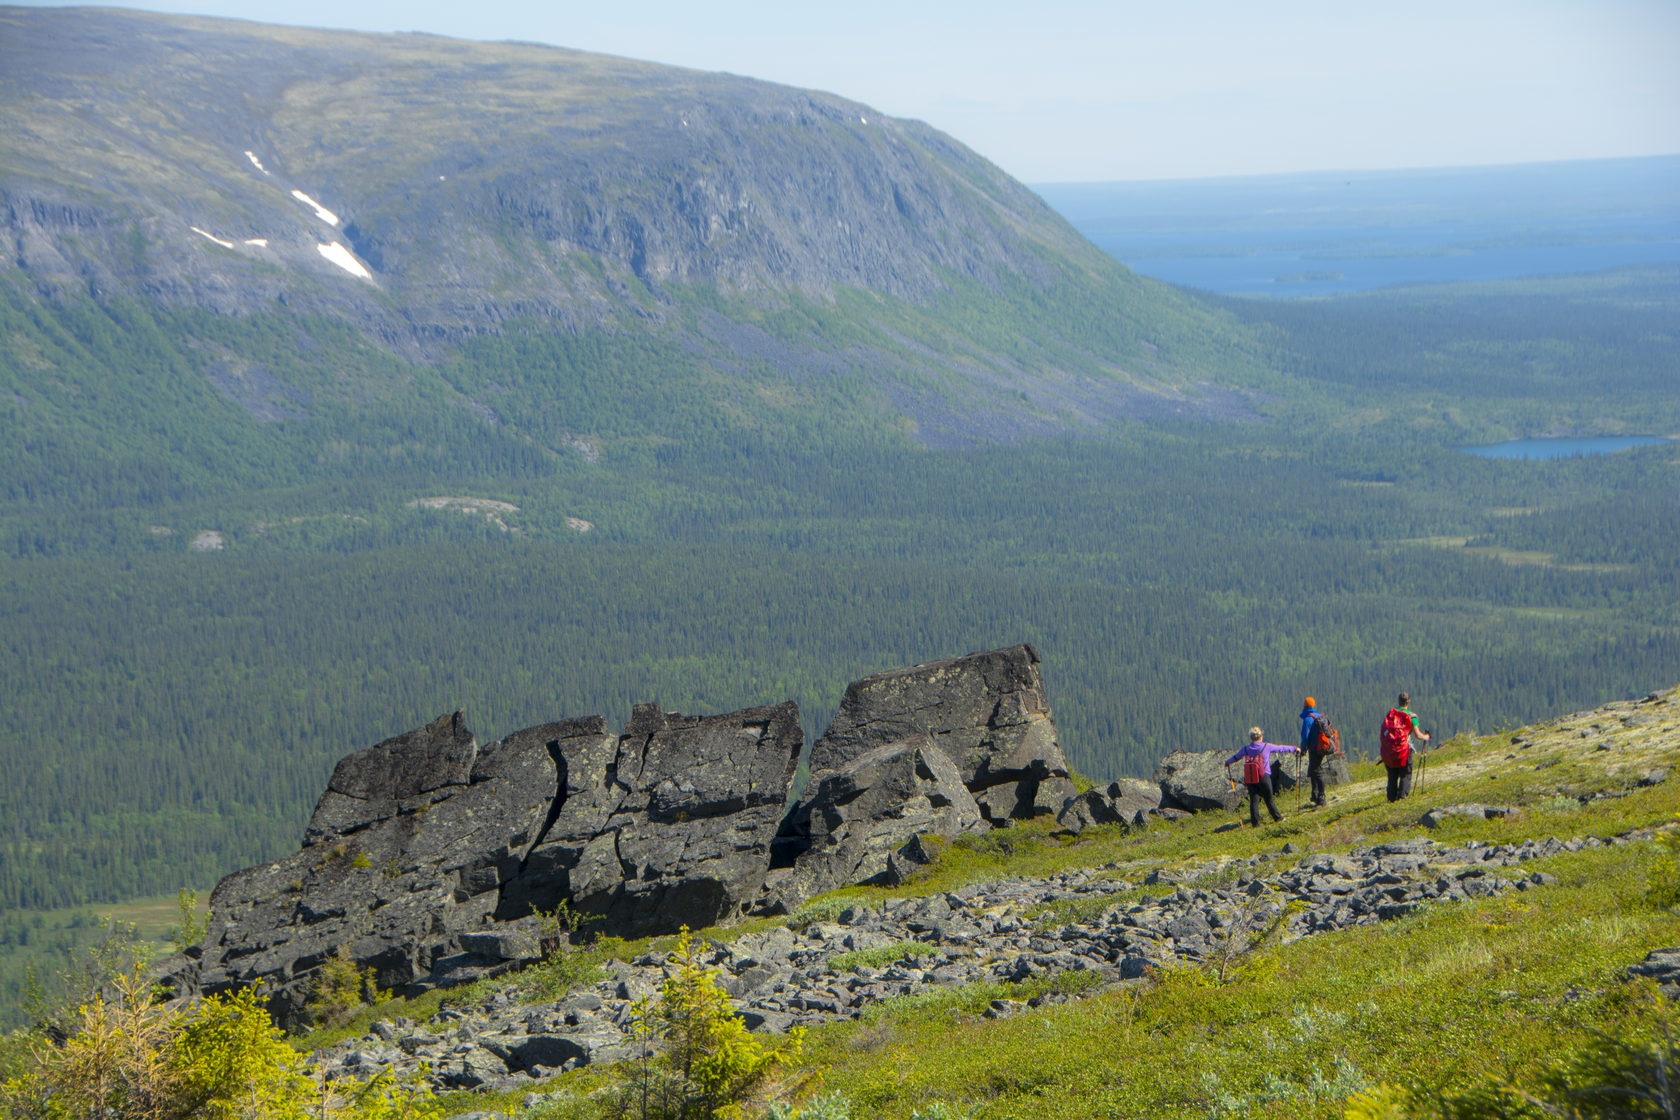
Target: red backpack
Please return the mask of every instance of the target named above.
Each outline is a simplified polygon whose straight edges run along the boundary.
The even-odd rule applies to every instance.
[[[1243,783],[1248,784],[1257,784],[1261,782],[1268,772],[1265,766],[1265,752],[1263,748],[1258,748],[1253,753],[1245,754],[1243,762]]]
[[[1410,752],[1410,740],[1412,725],[1410,718],[1397,708],[1389,710],[1384,719],[1381,732],[1381,757],[1385,765],[1394,768],[1403,768],[1408,764]]]

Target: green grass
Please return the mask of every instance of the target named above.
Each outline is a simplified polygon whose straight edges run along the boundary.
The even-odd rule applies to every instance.
[[[904,961],[913,961],[919,958],[942,955],[942,950],[932,945],[910,941],[899,941],[891,944],[840,954],[830,959],[830,967],[836,972],[854,971],[864,968],[878,969]]]
[[[920,881],[898,889],[854,888],[813,899],[788,924],[828,920],[851,904],[930,894],[991,878],[1118,864],[1107,873],[1135,881],[1147,869],[1274,855],[1289,840],[1309,855],[1424,833],[1417,819],[1428,805],[1494,799],[1525,810],[1509,820],[1455,822],[1429,835],[1444,842],[1517,843],[1529,838],[1615,835],[1649,829],[1651,838],[1524,862],[1522,872],[1547,871],[1558,883],[1485,900],[1430,907],[1399,921],[1265,946],[1236,963],[1231,983],[1217,984],[1210,968],[1171,967],[1154,981],[1098,991],[1095,973],[1062,973],[1019,984],[981,983],[882,1002],[853,1022],[820,1026],[807,1035],[804,1061],[776,1085],[777,1096],[795,1101],[838,1092],[856,1117],[903,1120],[942,1101],[974,1120],[1086,1120],[1093,1117],[1341,1117],[1350,1096],[1383,1085],[1406,1085],[1419,1092],[1531,1083],[1551,1059],[1582,1047],[1592,1030],[1634,1040],[1680,1026],[1677,1010],[1622,974],[1654,948],[1680,944],[1675,852],[1680,846],[1680,782],[1673,781],[1584,807],[1558,787],[1628,789],[1630,775],[1616,762],[1545,745],[1512,760],[1511,734],[1505,732],[1444,743],[1435,763],[1439,784],[1392,806],[1374,783],[1381,766],[1363,761],[1330,809],[1263,829],[1214,833],[1228,817],[1214,813],[1141,831],[1098,827],[1071,841],[1039,823],[946,846]],[[601,1115],[589,1095],[609,1081],[609,1071],[591,1070],[544,1087],[548,1101],[531,1116],[591,1120]],[[1103,908],[1150,892],[1133,888],[1103,897],[1056,903],[1038,915],[1043,926],[1090,918]],[[878,967],[934,947],[903,943],[842,955],[837,968]],[[1049,993],[1078,994],[993,1020],[984,1014],[996,998],[1022,1003]],[[1680,742],[1667,742],[1664,757],[1680,757]],[[497,1105],[518,1115],[517,1101]]]

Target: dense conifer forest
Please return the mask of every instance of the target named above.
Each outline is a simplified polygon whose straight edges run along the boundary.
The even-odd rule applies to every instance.
[[[1360,751],[1371,751],[1380,713],[1402,687],[1437,731],[1489,730],[1680,681],[1680,449],[1672,443],[1600,458],[1531,462],[1476,459],[1454,448],[1491,435],[1567,430],[1674,431],[1675,271],[1634,270],[1609,277],[1284,305],[1221,301],[1226,314],[1251,326],[1281,388],[1244,423],[1119,422],[1098,436],[926,450],[909,431],[836,406],[857,386],[828,385],[751,410],[659,339],[507,337],[473,344],[450,364],[410,366],[345,332],[252,320],[210,320],[225,352],[242,354],[244,381],[219,388],[193,371],[178,322],[128,304],[47,306],[11,293],[0,329],[12,342],[0,404],[7,442],[0,523],[0,766],[0,1002],[16,1007],[26,955],[84,935],[88,923],[47,938],[41,911],[173,892],[291,849],[336,758],[461,706],[482,741],[545,719],[600,712],[619,723],[640,700],[698,713],[793,698],[814,737],[851,679],[886,668],[1025,640],[1040,647],[1062,741],[1073,764],[1094,779],[1147,773],[1165,752],[1229,746],[1251,723],[1287,740],[1301,695],[1315,694]],[[425,496],[468,496],[517,506],[500,514],[410,506]],[[259,366],[276,384],[316,386],[288,412],[283,393],[252,412]],[[353,395],[331,373],[350,360],[366,372]],[[519,380],[570,386],[546,403]]]

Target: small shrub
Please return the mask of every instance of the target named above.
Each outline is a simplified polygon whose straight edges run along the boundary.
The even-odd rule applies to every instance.
[[[1508,1082],[1464,1090],[1428,1090],[1387,1086],[1348,1099],[1345,1120],[1672,1120],[1680,1115],[1680,1042],[1666,1026],[1655,1039],[1621,1039],[1595,1030],[1584,1044],[1545,1068],[1528,1087]]]
[[[993,857],[1008,857],[1013,855],[1022,842],[1022,838],[1014,828],[994,828],[985,832],[965,834],[953,841],[953,846],[976,854]]]
[[[359,852],[351,859],[351,867],[358,869],[366,869],[372,867],[372,862],[369,856],[364,852]]]
[[[1129,897],[1124,891],[1111,894],[1086,895],[1055,901],[1032,918],[1032,924],[1035,930],[1042,932],[1054,930],[1069,924],[1090,924],[1096,921],[1108,908]]]
[[[73,1012],[70,1032],[56,1046],[43,1038],[34,1048],[30,1069],[0,1085],[0,1111],[23,1120],[108,1117],[119,1120],[302,1120],[305,1116],[346,1120],[417,1120],[437,1114],[428,1090],[399,1084],[387,1074],[365,1083],[347,1082],[317,1085],[301,1070],[299,1056],[287,1046],[250,989],[185,1005],[158,1004],[138,968],[112,979],[108,996],[83,1003]]]
[[[189,888],[183,887],[178,890],[177,902],[180,915],[180,924],[172,929],[167,935],[167,939],[178,951],[182,951],[201,942],[207,931],[204,923],[198,919],[197,908],[197,893]]]
[[[307,1013],[315,1024],[329,1027],[341,1025],[355,1015],[363,1005],[379,1001],[383,997],[379,991],[371,968],[358,969],[342,946],[321,966],[306,1004]]]
[[[588,938],[584,928],[587,922],[561,899],[552,910],[537,909],[539,944],[543,962],[533,971],[540,997],[557,999],[578,986],[595,982],[604,975],[601,965],[619,952],[625,942],[618,938]]]
[[[913,1111],[911,1115],[911,1120],[969,1120],[969,1114],[944,1101],[936,1101],[928,1105],[922,1106]]]
[[[824,896],[805,902],[786,920],[789,928],[802,929],[818,922],[834,922],[841,913],[854,904],[854,900],[843,896]]]
[[[621,1114],[636,1115],[643,1120],[728,1120],[741,1115],[740,1106],[765,1077],[774,1062],[796,1060],[804,1034],[797,1028],[789,1034],[786,1047],[780,1055],[768,1049],[763,1039],[750,1033],[731,1009],[728,996],[712,972],[699,964],[691,933],[684,927],[670,961],[675,970],[659,991],[635,1004],[636,1030],[642,1056],[632,1063],[632,1075],[621,1104]]]
[[[1074,995],[1100,986],[1103,982],[1102,974],[1088,969],[1065,969],[1045,973],[1031,977],[1021,982],[1018,988],[1018,998],[1031,998],[1038,995]]]
[[[1662,851],[1651,860],[1647,877],[1647,886],[1643,896],[1646,904],[1660,910],[1668,910],[1680,905],[1680,859],[1676,859],[1680,851],[1680,841],[1670,832],[1659,836],[1657,841]]]
[[[773,1103],[765,1120],[852,1120],[851,1106],[847,1099],[837,1091],[817,1096],[801,1107],[796,1108],[784,1102]]]

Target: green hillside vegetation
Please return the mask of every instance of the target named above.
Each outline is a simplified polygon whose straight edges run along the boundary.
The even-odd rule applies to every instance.
[[[946,1115],[978,1120],[1174,1116],[1337,1117],[1509,1117],[1528,1117],[1520,1092],[1567,1107],[1554,1078],[1589,1073],[1607,1038],[1629,1048],[1674,1046],[1680,1011],[1646,982],[1625,980],[1626,966],[1680,940],[1674,861],[1680,852],[1680,783],[1633,788],[1645,768],[1680,763],[1680,743],[1668,737],[1619,738],[1610,753],[1583,751],[1574,725],[1456,738],[1434,750],[1423,787],[1406,802],[1386,803],[1378,763],[1362,763],[1328,809],[1257,830],[1216,831],[1233,818],[1214,813],[1138,832],[1111,825],[1070,838],[1033,826],[948,847],[922,880],[900,889],[855,888],[814,899],[807,915],[833,914],[848,900],[878,908],[886,899],[929,895],[1000,878],[1093,866],[1134,884],[1153,868],[1169,872],[1214,860],[1226,868],[1194,886],[1230,885],[1252,857],[1278,864],[1424,834],[1449,844],[1633,834],[1627,843],[1524,862],[1523,873],[1545,872],[1558,882],[1511,896],[1432,907],[1398,921],[1280,944],[1262,936],[1232,960],[1167,971],[1146,987],[1094,993],[997,1020],[984,1017],[992,999],[1026,1000],[1028,985],[969,985],[939,997],[889,1001],[855,1023],[815,1029],[805,1038],[805,1059],[773,1088],[777,1095],[809,1103],[811,1119]],[[592,1069],[564,1077],[545,1103],[526,1109],[510,1098],[500,1106],[511,1116],[571,1120],[602,1116],[596,1092],[616,1075]],[[1524,813],[1505,820],[1454,823],[1431,833],[1416,823],[1424,808],[1469,800],[1518,806]],[[1085,903],[1094,908],[1177,890],[1172,884],[1128,889]],[[1048,907],[1036,922],[1049,937],[1076,914]],[[1038,980],[1036,991],[1082,992],[1079,976]],[[368,1010],[360,1022],[393,1015],[432,1012],[395,1003]],[[1594,1111],[1590,1105],[1566,1117],[1661,1116],[1661,1111]],[[344,1037],[342,1029],[303,1040],[305,1049]],[[1576,797],[1600,789],[1619,795],[1584,806]],[[482,987],[453,998],[468,1005],[490,994]],[[485,1108],[486,1098],[462,1096],[455,1107]]]
[[[1146,773],[1171,749],[1219,747],[1252,723],[1284,727],[1303,693],[1318,695],[1365,750],[1389,695],[1408,686],[1438,730],[1484,729],[1680,680],[1674,446],[1550,463],[1484,461],[1451,451],[1434,421],[1367,430],[1329,394],[1277,403],[1288,423],[1108,422],[1107,438],[926,451],[910,429],[866,408],[859,377],[778,381],[767,364],[728,382],[660,336],[560,336],[527,331],[479,341],[440,365],[406,364],[326,320],[217,318],[126,303],[49,305],[12,293],[0,410],[8,457],[0,519],[2,761],[19,778],[0,793],[0,910],[32,912],[167,893],[290,850],[336,758],[462,705],[482,740],[550,718],[598,712],[618,721],[643,699],[698,713],[794,698],[814,737],[849,680],[886,668],[1027,639],[1043,650],[1064,747],[1078,768],[1099,778]],[[307,415],[261,420],[207,385],[189,361],[209,348],[308,387]],[[1625,389],[1615,351],[1583,325],[1571,344],[1587,356],[1576,388],[1523,406],[1568,410],[1596,385]],[[829,329],[835,353],[871,334],[812,308],[760,313],[765,338],[799,338]],[[442,494],[517,505],[500,520],[407,504]],[[224,548],[196,553],[191,542],[213,529]],[[1373,402],[1415,399],[1398,381]],[[1531,293],[1535,324],[1554,298]]]
[[[1209,297],[1240,319],[1261,329],[1271,363],[1306,377],[1338,410],[1372,430],[1381,419],[1396,419],[1448,441],[1485,442],[1542,434],[1673,433],[1680,424],[1680,400],[1675,391],[1675,355],[1680,339],[1674,314],[1680,267],[1654,264],[1593,274],[1471,284],[1444,284],[1370,292],[1329,301],[1251,301]]]
[[[1615,713],[1585,713],[1580,719],[1437,743],[1419,790],[1407,802],[1386,803],[1378,764],[1361,763],[1327,809],[1257,829],[1227,830],[1228,815],[1212,813],[1135,830],[1108,825],[1068,838],[1039,823],[948,845],[920,878],[900,888],[851,888],[811,900],[788,924],[830,918],[846,905],[928,896],[994,880],[1090,867],[1117,881],[1114,890],[1044,907],[1032,922],[1049,939],[1066,923],[1180,889],[1232,886],[1248,875],[1364,845],[1426,835],[1447,844],[1514,844],[1530,839],[1618,838],[1605,846],[1525,860],[1519,874],[1548,880],[1530,890],[1431,906],[1399,919],[1288,942],[1258,928],[1203,964],[1171,967],[1143,981],[1096,990],[1080,973],[1047,974],[1020,984],[974,984],[878,1004],[858,1020],[810,1030],[796,1060],[781,1062],[749,1092],[743,1115],[852,1120],[1241,1116],[1329,1118],[1495,1118],[1664,1116],[1676,1098],[1655,1062],[1673,1059],[1680,1007],[1625,971],[1653,950],[1680,944],[1675,868],[1680,849],[1680,781],[1635,785],[1651,767],[1680,765],[1680,746],[1669,729],[1623,731]],[[292,1044],[304,1054],[362,1034],[377,1019],[420,1021],[496,999],[549,1002],[570,983],[590,980],[589,960],[566,957],[544,967],[406,1001],[381,1001],[339,1025],[300,1037]],[[436,1105],[441,1116],[465,1109],[529,1120],[591,1120],[619,1114],[612,1088],[635,1076],[634,1068],[593,1066],[543,1082],[535,1095],[448,1094]],[[1424,808],[1472,800],[1517,807],[1506,820],[1459,820],[1430,833],[1417,823]],[[929,968],[954,947],[908,945],[853,956],[850,967],[877,967],[916,955]],[[604,946],[624,959],[677,948],[667,939]],[[1587,726],[1612,728],[1592,751],[1579,736]],[[990,1018],[993,1000],[1015,1001],[1008,1016]],[[1645,1104],[1628,1103],[1641,1080],[1653,1097]],[[751,926],[699,933],[728,941]],[[1172,881],[1136,887],[1153,870]]]

